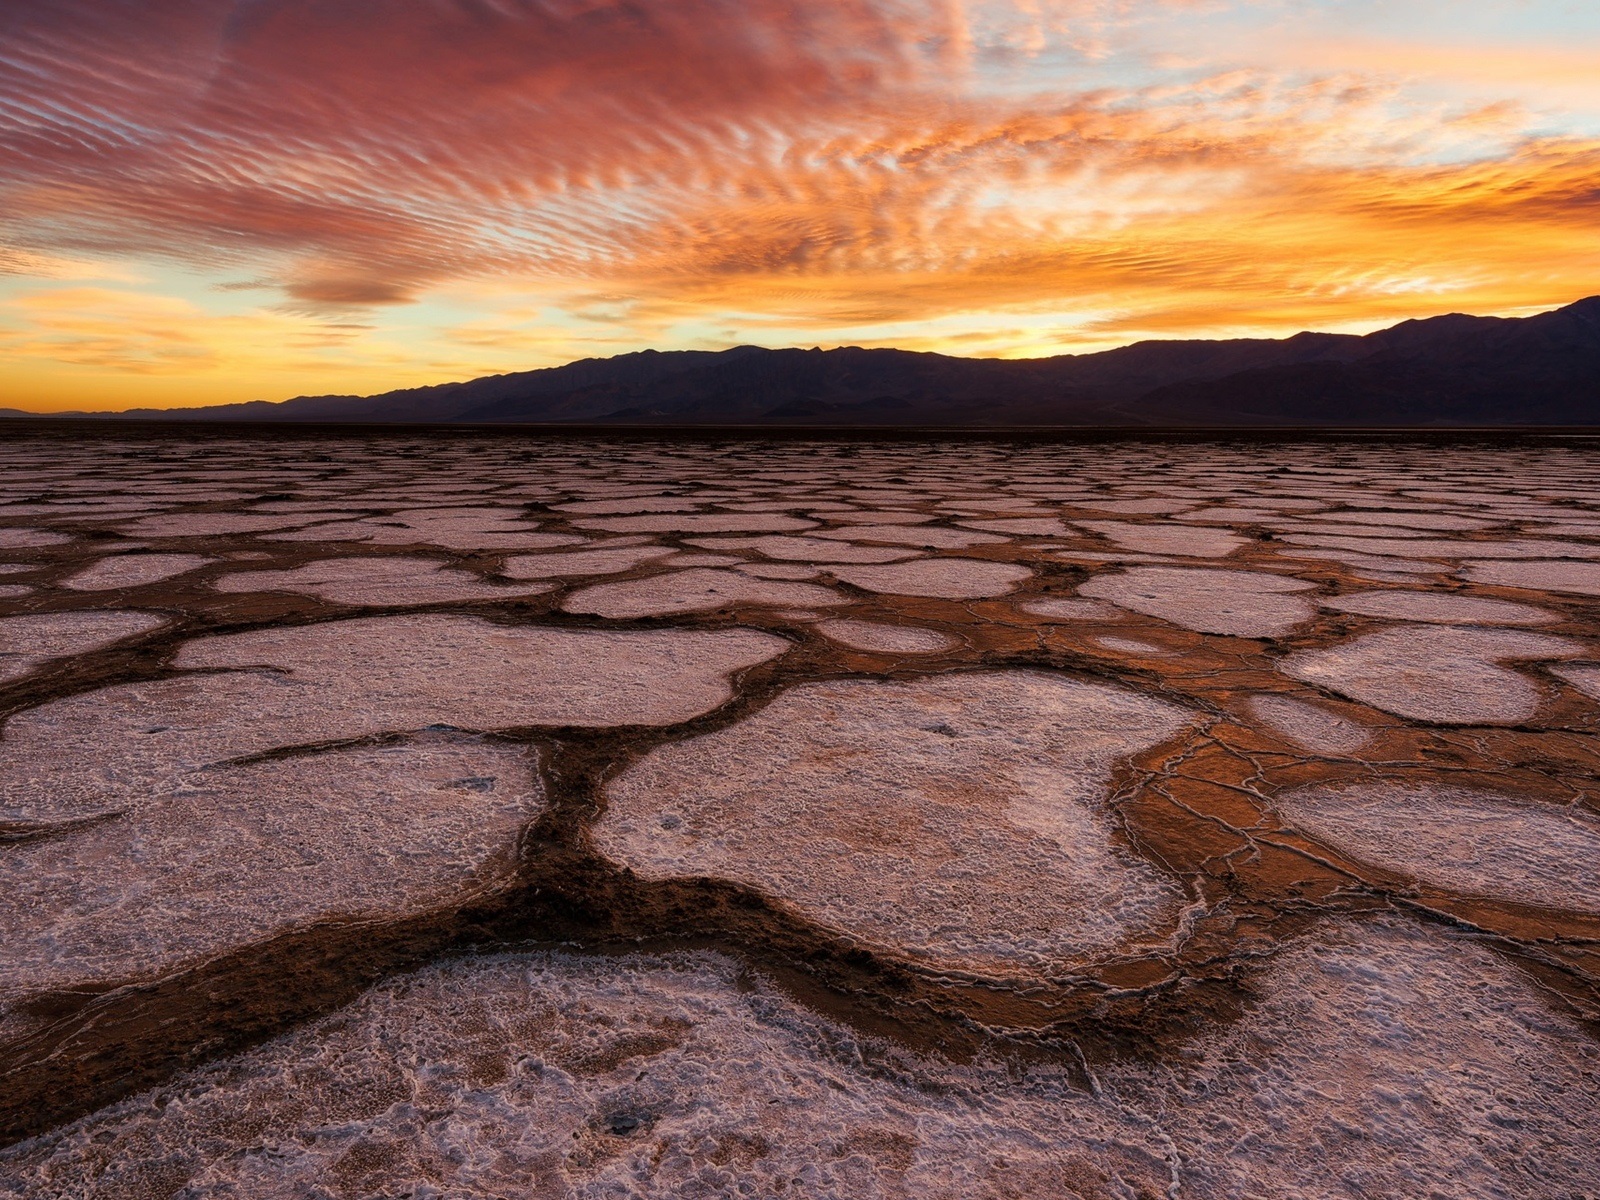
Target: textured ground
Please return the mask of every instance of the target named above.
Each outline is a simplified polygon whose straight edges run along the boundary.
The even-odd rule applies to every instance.
[[[1588,442],[783,442],[275,432],[269,435],[20,431],[0,453],[0,1197],[1472,1197],[1600,1197],[1600,461]]]

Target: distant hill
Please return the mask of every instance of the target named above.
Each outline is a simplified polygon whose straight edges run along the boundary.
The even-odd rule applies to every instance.
[[[1600,296],[1526,319],[1455,315],[1409,321],[1366,336],[1303,333],[1284,339],[1148,341],[1101,353],[1028,360],[969,359],[891,349],[653,351],[371,396],[321,396],[183,410],[139,410],[102,417],[246,421],[881,427],[890,426],[1035,427],[1132,426],[1600,426]]]

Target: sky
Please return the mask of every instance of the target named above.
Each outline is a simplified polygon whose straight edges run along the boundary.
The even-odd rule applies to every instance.
[[[1447,311],[1523,316],[1600,291],[1600,3],[1571,0],[146,0],[7,0],[0,8],[0,406],[42,411],[180,406],[415,386],[651,348],[884,345],[973,356],[1027,357],[1098,350],[1148,338],[1284,336],[1304,328],[1357,332]]]

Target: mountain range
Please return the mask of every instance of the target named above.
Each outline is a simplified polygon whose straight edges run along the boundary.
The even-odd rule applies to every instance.
[[[189,409],[71,415],[155,420],[374,423],[566,424],[635,426],[1026,427],[1251,427],[1600,426],[1600,296],[1523,319],[1455,314],[1408,321],[1368,335],[1301,333],[1285,339],[1145,341],[1105,352],[1025,360],[972,359],[893,349],[767,349],[746,346],[722,351],[644,351],[550,368],[363,396],[330,395]]]

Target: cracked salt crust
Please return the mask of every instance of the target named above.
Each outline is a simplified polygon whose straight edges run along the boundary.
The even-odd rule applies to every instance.
[[[844,527],[814,531],[810,537],[873,544],[903,545],[921,549],[964,549],[980,545],[992,545],[1003,544],[1012,540],[1006,537],[969,530],[934,527],[891,525],[852,525]]]
[[[812,537],[776,536],[690,539],[691,544],[710,550],[750,550],[772,559],[813,563],[859,563],[874,564],[900,561],[917,556],[917,551],[883,546],[869,546]]]
[[[542,532],[524,518],[521,507],[472,507],[410,509],[357,521],[320,525],[272,536],[272,540],[299,541],[357,541],[391,545],[429,544],[457,550],[536,550],[587,543],[587,538],[569,534]]]
[[[1432,557],[1454,560],[1469,559],[1600,559],[1600,545],[1537,539],[1522,539],[1495,541],[1461,539],[1455,541],[1433,538],[1349,537],[1332,535],[1283,533],[1280,538],[1288,543],[1348,550],[1382,555]]]
[[[468,739],[433,737],[397,746],[343,748],[295,758],[191,768],[151,782],[134,807],[106,810],[105,818],[10,848],[0,858],[0,943],[6,947],[6,976],[0,987],[0,1033],[6,1028],[3,1010],[44,989],[81,986],[87,982],[155,977],[193,961],[246,945],[295,925],[331,917],[394,917],[452,900],[484,873],[495,854],[508,856],[517,830],[543,808],[534,758],[520,747],[494,746]]]
[[[332,1016],[3,1153],[0,1196],[41,1200],[118,1200],[137,1195],[326,1195],[335,1200],[410,1192],[476,1200],[512,1195],[657,1198],[790,1195],[879,1200],[1014,1200],[1018,1197],[1450,1196],[1452,1200],[1529,1200],[1586,1195],[1600,1170],[1600,1078],[1594,1042],[1487,949],[1396,921],[1327,926],[1273,958],[1238,1024],[1200,1037],[1182,1063],[1128,1062],[1100,1070],[1092,1093],[1046,1065],[958,1064],[885,1050],[809,1012],[729,959],[712,953],[588,957],[551,952],[462,957],[382,984]],[[869,1049],[888,1059],[886,1069],[862,1070]]]
[[[614,532],[635,533],[669,532],[674,533],[773,532],[813,529],[817,522],[778,513],[745,513],[713,512],[707,513],[673,515],[669,514],[616,517],[587,517],[574,519],[571,523],[582,528]]]
[[[1279,662],[1279,668],[1291,677],[1322,686],[1359,701],[1410,719],[1458,724],[1514,723],[1533,718],[1542,696],[1537,686],[1525,676],[1498,664],[1506,661],[1545,660],[1581,653],[1582,647],[1572,641],[1543,635],[1505,630],[1425,627],[1389,628],[1342,644],[1293,655]]]
[[[1195,500],[1189,498],[1148,497],[1129,499],[1081,499],[1076,502],[1076,506],[1094,511],[1130,514],[1176,515],[1194,507]]]
[[[619,573],[630,570],[650,560],[664,558],[675,553],[670,546],[644,545],[519,556],[506,558],[501,574],[513,579],[546,579]]]
[[[1026,566],[982,560],[955,558],[937,558],[879,566],[843,566],[834,568],[833,573],[838,579],[873,592],[961,600],[999,596],[1013,591],[1033,575]]]
[[[993,520],[975,520],[958,522],[964,526],[983,531],[1016,535],[1062,537],[1068,536],[1070,531],[1064,522],[1056,518],[1035,517]]]
[[[300,527],[317,518],[317,513],[304,513],[292,515],[255,513],[202,512],[198,513],[175,513],[148,517],[123,525],[124,531],[131,536],[156,538],[211,537],[275,531]],[[327,513],[327,517],[338,517],[345,514]]]
[[[1279,637],[1316,614],[1313,604],[1295,594],[1315,586],[1299,579],[1263,572],[1174,567],[1134,567],[1117,574],[1097,575],[1078,587],[1080,595],[1098,599],[1199,632],[1247,637]]]
[[[1559,620],[1559,614],[1529,606],[1506,601],[1441,592],[1382,590],[1324,598],[1321,602],[1322,608],[1370,616],[1437,624],[1496,625],[1533,625]]]
[[[1376,511],[1341,511],[1307,514],[1303,519],[1320,523],[1357,525],[1438,531],[1476,531],[1493,527],[1497,522],[1445,512],[1413,512],[1380,510]]]
[[[567,611],[620,619],[709,611],[742,604],[783,607],[845,604],[845,598],[831,589],[812,584],[762,579],[739,571],[707,568],[695,568],[633,580],[593,585],[568,596],[561,606]]]
[[[342,621],[201,639],[183,645],[173,661],[179,669],[211,668],[220,671],[110,687],[57,700],[16,714],[7,721],[0,751],[0,817],[53,821],[139,805],[177,772],[269,750],[441,726],[485,730],[535,726],[667,725],[708,712],[730,698],[729,674],[782,654],[790,645],[783,639],[749,630],[612,632],[502,626],[468,617],[423,615]]]
[[[692,512],[700,508],[702,503],[684,497],[666,496],[637,496],[633,497],[570,502],[551,506],[556,511],[585,515],[638,515],[642,514]]]
[[[62,581],[60,586],[77,590],[108,590],[137,587],[169,579],[218,560],[206,556],[179,553],[115,554],[114,555],[100,560]]]
[[[1173,917],[1182,895],[1167,878],[1114,844],[1113,826],[1102,804],[1113,764],[1171,736],[1190,719],[1182,709],[1120,689],[1030,670],[940,676],[908,683],[851,682],[801,684],[733,728],[655,749],[606,785],[607,811],[592,829],[597,849],[648,879],[709,874],[757,887],[834,929],[934,966],[980,972],[1051,972],[1159,931]]]
[[[931,629],[853,620],[830,620],[817,625],[818,630],[831,639],[856,649],[893,654],[929,654],[947,652],[960,644],[954,637]]]
[[[1246,544],[1246,538],[1222,530],[1182,525],[1143,524],[1086,520],[1077,520],[1075,524],[1103,535],[1119,547],[1130,551],[1210,558],[1225,557]]]
[[[1281,695],[1258,695],[1250,698],[1248,708],[1255,718],[1305,748],[1321,754],[1340,755],[1354,754],[1370,744],[1372,737],[1371,731],[1336,714],[1324,707]]]
[[[213,580],[213,587],[222,593],[289,592],[305,594],[346,605],[391,606],[515,599],[548,591],[552,585],[490,585],[469,572],[450,568],[433,559],[394,556],[388,557],[326,559],[291,570],[236,572]]]
[[[25,615],[0,617],[0,681],[19,678],[47,662],[70,657],[106,647],[124,639],[154,630],[166,622],[157,614],[122,611],[102,611]]]
[[[1361,861],[1456,892],[1580,912],[1600,913],[1600,817],[1575,809],[1466,789],[1371,784],[1352,787],[1311,787],[1279,795],[1272,802],[1285,822]]]

